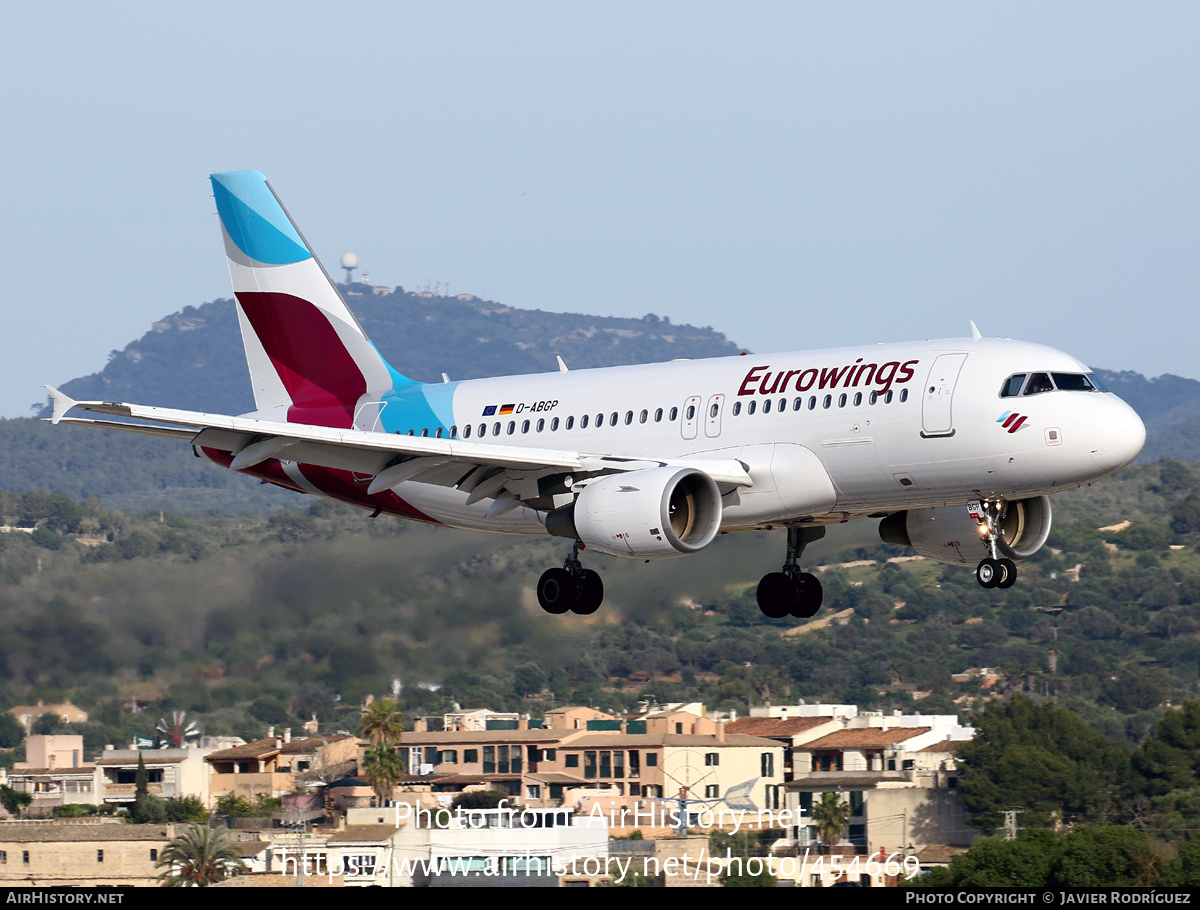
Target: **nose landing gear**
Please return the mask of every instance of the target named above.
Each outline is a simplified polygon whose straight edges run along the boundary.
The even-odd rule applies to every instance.
[[[603,600],[603,584],[599,574],[592,570],[583,568],[578,558],[582,545],[577,539],[571,543],[563,568],[552,568],[543,573],[537,584],[537,595],[540,606],[548,613],[558,615],[571,612],[581,615],[589,615],[596,612]]]
[[[997,544],[1000,534],[1000,521],[1004,508],[1004,503],[999,501],[971,501],[967,507],[971,515],[981,522],[987,541],[987,545],[990,555],[979,563],[976,570],[977,581],[983,588],[1009,588],[1017,581],[1017,571],[1015,562],[1011,559],[997,556]]]
[[[823,537],[826,529],[822,526],[788,527],[787,555],[781,571],[768,574],[761,579],[757,591],[757,599],[761,612],[769,618],[782,618],[789,615],[799,618],[808,618],[816,614],[822,603],[823,591],[819,580],[813,574],[800,571],[798,560],[807,544]]]

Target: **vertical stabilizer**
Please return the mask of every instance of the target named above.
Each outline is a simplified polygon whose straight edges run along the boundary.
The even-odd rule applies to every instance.
[[[293,422],[337,427],[375,429],[383,397],[397,383],[411,382],[389,368],[367,337],[262,174],[251,170],[211,175],[257,411]]]

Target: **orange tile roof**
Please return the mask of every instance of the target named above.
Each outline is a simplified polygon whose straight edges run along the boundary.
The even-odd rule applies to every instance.
[[[779,736],[790,736],[807,731],[833,720],[832,716],[806,716],[787,718],[761,718],[751,717],[741,718],[726,725],[726,732],[764,737]]]
[[[867,748],[885,748],[894,743],[900,743],[930,731],[931,727],[895,727],[884,730],[879,728],[856,728],[837,731],[797,747],[806,750],[846,748],[856,749]]]

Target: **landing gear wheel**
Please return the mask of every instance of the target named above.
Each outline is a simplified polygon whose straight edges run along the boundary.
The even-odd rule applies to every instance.
[[[597,611],[602,602],[604,593],[602,581],[598,573],[589,569],[584,569],[575,581],[576,585],[577,599],[572,608],[573,612],[580,615],[590,615]]]
[[[777,619],[790,615],[796,600],[796,589],[792,579],[782,572],[774,572],[766,575],[761,579],[757,589],[757,601],[761,612],[769,618]]]
[[[556,615],[564,614],[574,607],[577,601],[576,592],[576,580],[563,568],[552,568],[543,573],[537,584],[537,595],[539,603],[545,612]]]
[[[1006,557],[998,560],[1004,574],[1002,579],[998,582],[997,587],[1004,589],[1013,586],[1017,579],[1017,569],[1014,561]]]
[[[999,560],[988,557],[982,560],[977,566],[976,575],[978,583],[983,587],[989,589],[999,586],[1005,578],[1005,572]]]
[[[810,573],[802,573],[795,580],[795,599],[791,611],[791,615],[798,618],[810,618],[818,612],[822,604],[823,598],[823,590],[819,579]]]

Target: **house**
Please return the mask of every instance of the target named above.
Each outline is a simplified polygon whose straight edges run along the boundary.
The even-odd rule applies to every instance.
[[[8,776],[8,787],[34,795],[28,811],[32,814],[46,813],[57,807],[74,803],[96,805],[100,803],[101,779],[95,764],[83,761],[83,737],[79,735],[28,735],[26,742],[26,761],[16,763]]]
[[[51,714],[62,723],[66,724],[75,723],[86,723],[88,719],[88,713],[68,702],[50,705],[45,705],[40,698],[34,706],[18,706],[10,708],[9,712],[21,723],[27,734],[31,731],[32,727],[40,718],[44,714]]]
[[[309,737],[297,740],[291,739],[290,730],[285,730],[283,738],[272,736],[236,747],[213,752],[205,756],[209,771],[209,794],[213,802],[222,796],[233,795],[253,800],[259,797],[280,797],[307,781],[315,781],[323,777],[334,779],[348,772],[353,773],[361,740],[346,734]]]
[[[175,833],[174,825],[133,825],[107,818],[82,818],[51,821],[9,821],[0,826],[0,885],[93,887],[98,886],[155,886],[162,869],[155,867],[159,857]]]

